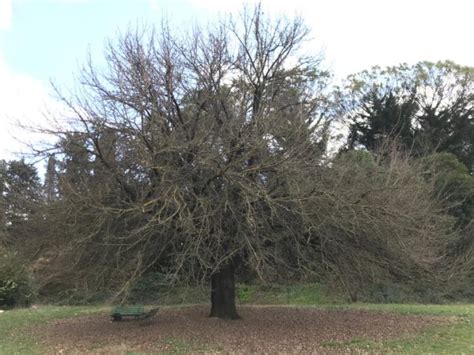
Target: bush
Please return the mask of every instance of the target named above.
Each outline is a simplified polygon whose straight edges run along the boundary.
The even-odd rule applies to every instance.
[[[245,284],[237,284],[236,287],[236,292],[238,300],[242,303],[246,303],[249,302],[255,298],[255,294],[257,291],[257,287],[253,285]]]
[[[16,306],[26,306],[30,304],[34,297],[34,293],[31,280],[30,274],[25,266],[20,261],[16,255],[0,249],[0,308],[10,308]]]

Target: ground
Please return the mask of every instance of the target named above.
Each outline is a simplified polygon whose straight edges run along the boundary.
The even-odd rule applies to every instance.
[[[239,310],[243,318],[237,321],[226,321],[208,318],[209,305],[191,306],[163,306],[155,318],[146,321],[110,322],[111,305],[81,306],[63,306],[41,305],[23,309],[8,310],[0,313],[0,354],[102,353],[113,354],[168,353],[213,353],[246,352],[273,353],[278,350],[287,353],[347,353],[474,354],[474,304],[419,305],[411,304],[323,304],[315,302],[315,298],[287,297],[276,301],[291,301],[299,304],[290,303],[267,305],[240,305]]]
[[[381,341],[397,338],[410,337],[434,326],[444,325],[457,320],[450,317],[440,317],[425,315],[409,315],[353,309],[339,310],[274,306],[242,306],[239,310],[242,320],[230,321],[207,317],[209,310],[205,305],[191,307],[162,309],[155,318],[145,321],[133,321],[111,322],[106,314],[87,316],[56,320],[45,325],[33,326],[30,330],[41,340],[41,348],[48,353],[80,353],[91,352],[96,353],[155,352],[192,352],[291,353],[304,353],[313,352],[338,353],[354,350],[344,346],[356,340]]]

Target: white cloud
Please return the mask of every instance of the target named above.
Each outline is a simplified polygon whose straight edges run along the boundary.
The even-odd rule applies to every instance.
[[[232,12],[240,9],[242,4],[247,2],[240,0],[228,0],[224,1],[218,0],[189,0],[190,4],[199,8],[207,9],[212,10],[219,11]]]
[[[58,3],[71,4],[75,4],[86,3],[90,1],[88,0],[51,0],[51,2]]]
[[[160,8],[159,0],[148,0],[148,4],[150,7],[152,11],[157,12],[161,9]]]
[[[25,126],[36,127],[46,124],[45,112],[60,112],[61,105],[49,95],[49,91],[44,83],[26,74],[18,73],[14,73],[7,65],[4,60],[0,57],[0,159],[11,159],[20,153],[27,153],[29,148],[23,143],[34,143],[44,139],[44,136],[37,134],[19,127],[18,122]]]
[[[90,0],[16,0],[16,1],[25,3],[29,3],[42,1],[45,4],[59,3],[60,4],[77,4],[90,2]]]
[[[12,0],[0,0],[0,30],[2,29],[6,29],[10,28],[12,20]]]
[[[464,65],[474,66],[474,47],[469,45],[472,41],[472,15],[474,11],[474,0],[405,0],[391,1],[369,0],[333,0],[329,1],[319,0],[262,0],[263,11],[271,13],[283,13],[291,16],[296,14],[302,16],[310,28],[315,39],[311,49],[323,48],[327,59],[338,76],[342,77],[375,65],[394,65],[404,62],[412,63],[423,60],[435,61],[449,59]],[[244,4],[256,4],[259,0],[188,0],[190,5],[214,12],[238,12]]]

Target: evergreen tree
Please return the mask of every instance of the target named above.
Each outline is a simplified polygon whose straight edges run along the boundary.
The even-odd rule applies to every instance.
[[[425,155],[435,152],[445,152],[453,154],[473,172],[474,166],[474,68],[460,66],[448,61],[439,63],[421,62],[413,66],[403,65],[383,69],[376,67],[371,70],[350,76],[347,83],[345,94],[344,109],[349,117],[351,124],[348,146],[350,148],[360,145],[370,150],[374,149],[384,137],[397,138],[404,147],[418,155]]]

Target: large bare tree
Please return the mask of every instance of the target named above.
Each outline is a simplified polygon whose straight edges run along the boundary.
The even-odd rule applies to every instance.
[[[50,285],[65,279],[79,287],[108,285],[125,292],[136,278],[151,269],[166,274],[168,282],[192,281],[211,284],[211,316],[238,319],[235,303],[235,274],[240,270],[251,271],[262,280],[293,279],[328,270],[338,273],[343,282],[382,270],[399,278],[417,277],[437,254],[431,253],[439,235],[449,230],[430,194],[430,184],[423,181],[409,159],[380,159],[366,166],[355,159],[339,159],[329,164],[324,154],[329,123],[333,114],[327,91],[328,74],[320,69],[319,58],[301,55],[300,47],[307,39],[308,31],[300,19],[270,19],[257,7],[246,11],[236,20],[230,18],[209,29],[196,29],[189,34],[177,36],[165,25],[158,30],[129,32],[107,48],[105,70],[98,70],[91,64],[84,69],[81,89],[75,97],[63,99],[74,113],[69,129],[50,129],[59,138],[48,154],[57,153],[49,171],[57,171],[57,186],[48,187],[52,192],[47,215],[48,279]],[[347,288],[354,299],[353,286]]]
[[[55,242],[61,273],[100,284],[112,280],[125,291],[133,279],[152,267],[167,275],[169,282],[183,280],[211,280],[212,317],[237,318],[234,296],[234,275],[237,268],[250,268],[261,278],[276,276],[281,269],[289,269],[288,244],[295,251],[303,234],[298,201],[307,197],[298,186],[300,173],[316,167],[322,155],[331,109],[324,94],[329,74],[320,69],[319,58],[301,55],[300,46],[307,40],[308,30],[300,19],[268,19],[258,6],[252,10],[247,9],[236,19],[229,18],[208,29],[199,28],[186,35],[176,36],[165,24],[157,30],[129,31],[106,49],[106,71],[99,71],[91,63],[83,70],[81,92],[72,98],[62,97],[75,114],[69,129],[51,129],[60,139],[55,147],[60,173],[57,190],[63,196],[51,206],[52,225],[57,226]],[[299,264],[292,260],[295,271]]]

